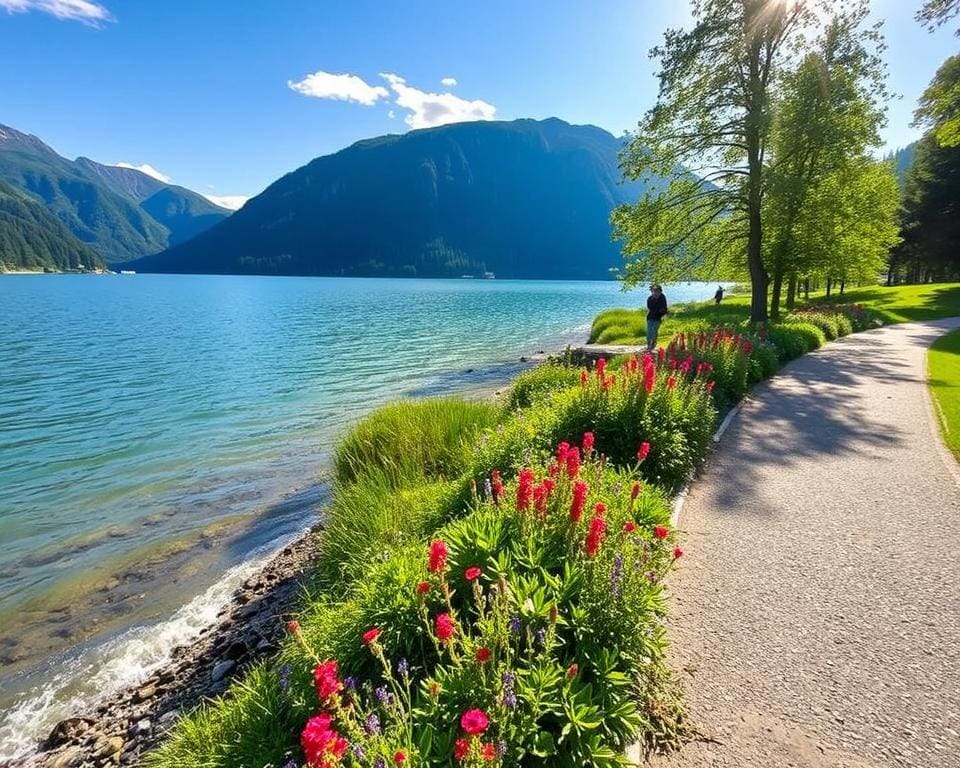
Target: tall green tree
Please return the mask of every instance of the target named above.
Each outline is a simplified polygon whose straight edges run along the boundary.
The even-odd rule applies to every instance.
[[[628,261],[620,276],[629,287],[650,278],[667,279],[712,271],[720,264],[747,272],[752,285],[751,318],[756,322],[767,319],[768,272],[764,263],[762,206],[773,91],[779,73],[801,40],[798,33],[816,18],[805,3],[785,0],[697,0],[693,3],[694,27],[690,30],[667,30],[663,44],[650,53],[660,64],[658,101],[641,122],[621,161],[626,176],[634,180],[657,174],[672,179],[662,192],[650,194],[634,205],[620,207],[613,215],[614,236],[622,240]]]
[[[921,96],[914,114],[914,125],[931,129],[940,145],[944,147],[952,147],[960,145],[960,55],[955,55],[950,57],[941,65],[930,84]]]
[[[823,241],[810,239],[811,219],[834,219],[838,211],[848,210],[850,201],[830,198],[845,192],[843,181],[858,182],[870,165],[866,158],[868,148],[880,145],[879,130],[885,122],[886,70],[879,53],[883,45],[878,26],[866,27],[868,8],[866,2],[844,9],[827,22],[814,44],[814,50],[807,54],[796,68],[783,76],[775,110],[767,184],[764,196],[764,259],[772,277],[770,315],[778,317],[784,278],[789,280],[787,307],[792,308],[797,276],[818,271]],[[895,196],[890,213],[885,208],[859,207],[858,215],[872,212],[885,218],[874,223],[879,233],[886,224],[896,231],[895,214],[898,201]],[[889,249],[889,238],[884,237],[877,246]]]
[[[917,14],[916,18],[931,31],[948,22],[953,18],[960,14],[960,0],[927,0]],[[960,35],[960,27],[955,34]]]

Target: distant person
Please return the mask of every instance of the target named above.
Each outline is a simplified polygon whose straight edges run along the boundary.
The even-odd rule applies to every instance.
[[[663,317],[667,315],[668,311],[668,307],[666,298],[663,293],[661,286],[657,284],[653,284],[650,288],[650,295],[647,300],[646,336],[647,344],[647,350],[652,351],[655,347],[659,330]]]
[[[719,286],[714,296],[715,304],[719,305],[723,298],[724,294],[724,290],[722,286]]]

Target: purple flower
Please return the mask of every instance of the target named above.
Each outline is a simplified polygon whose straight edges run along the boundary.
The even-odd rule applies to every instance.
[[[613,568],[611,574],[611,591],[614,598],[619,597],[623,575],[624,555],[618,552],[614,558]]]
[[[502,705],[508,709],[513,709],[517,703],[517,699],[514,691],[515,675],[512,671],[507,671],[502,675],[503,691]]]
[[[352,750],[354,754],[358,760],[363,760],[365,756],[365,751],[362,745],[358,743],[354,743],[352,746]]]
[[[355,677],[349,676],[344,679],[344,685],[347,690],[354,691],[356,690],[356,682]]]
[[[378,716],[374,713],[369,714],[364,723],[364,729],[369,736],[374,736],[380,734],[380,722]]]
[[[289,664],[284,664],[279,671],[279,684],[282,691],[287,692],[289,688],[289,679],[292,669]]]
[[[545,644],[546,632],[546,628],[539,628],[535,633],[535,644],[541,647]]]
[[[522,626],[520,618],[517,616],[515,616],[510,619],[509,624],[509,629],[511,633],[515,634],[519,634]]]
[[[497,743],[497,751],[498,755],[502,757],[506,754],[507,750],[507,742],[502,740]]]
[[[656,584],[658,581],[658,575],[653,571],[647,571],[646,576],[647,580],[652,584]]]
[[[405,678],[409,675],[409,666],[407,661],[405,658],[401,658],[397,665],[397,670],[400,675]]]
[[[492,500],[493,493],[492,488],[491,480],[487,477],[484,481],[484,497],[488,500]]]
[[[295,760],[291,759],[284,764],[283,768],[298,768],[298,766]]]
[[[378,701],[382,704],[388,703],[389,699],[389,693],[385,686],[380,686],[375,689],[375,696]]]
[[[383,757],[378,757],[375,761],[374,768],[386,768],[386,764]]]

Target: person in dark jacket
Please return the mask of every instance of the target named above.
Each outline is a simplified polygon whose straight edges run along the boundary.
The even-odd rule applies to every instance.
[[[650,295],[647,300],[646,336],[647,344],[647,349],[651,351],[655,348],[659,330],[663,317],[667,315],[668,311],[668,307],[666,298],[663,293],[661,286],[657,284],[652,284],[650,290]]]
[[[723,298],[724,294],[724,290],[722,286],[719,286],[714,296],[715,303],[718,305],[720,304]]]

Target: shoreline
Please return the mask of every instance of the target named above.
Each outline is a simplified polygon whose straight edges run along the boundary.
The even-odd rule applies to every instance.
[[[276,653],[286,632],[285,624],[296,603],[316,549],[316,536],[322,526],[315,526],[281,548],[235,590],[212,624],[208,624],[191,644],[174,646],[167,660],[144,679],[109,696],[91,711],[76,713],[56,724],[35,755],[23,759],[0,761],[0,768],[26,765],[41,768],[65,768],[73,766],[137,765],[142,754],[158,744],[183,713],[191,710],[204,699],[224,693],[235,675],[244,673],[259,660]]]

